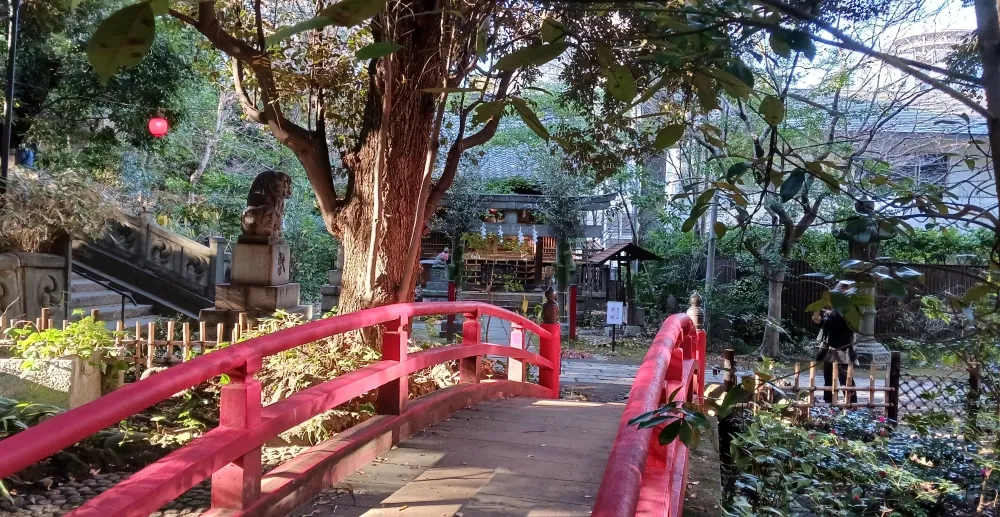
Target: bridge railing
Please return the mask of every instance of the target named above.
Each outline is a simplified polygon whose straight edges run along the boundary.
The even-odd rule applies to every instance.
[[[670,420],[653,427],[642,429],[628,423],[632,418],[656,409],[673,395],[674,400],[700,401],[704,394],[704,382],[706,338],[702,325],[700,298],[695,294],[688,314],[673,314],[661,326],[636,376],[603,476],[592,515],[598,517],[660,516],[679,517],[682,511],[687,472],[688,449],[679,439],[661,446],[657,437]]]
[[[560,330],[554,293],[548,292],[541,325],[490,304],[471,302],[403,303],[370,309],[317,321],[242,342],[196,358],[128,386],[0,442],[0,480],[176,394],[225,373],[231,380],[221,390],[219,426],[142,470],[75,510],[73,516],[147,516],[205,479],[212,478],[212,509],[207,515],[260,515],[262,492],[287,504],[289,485],[305,483],[299,463],[280,472],[277,479],[266,479],[262,486],[261,445],[282,432],[377,388],[377,415],[403,415],[412,404],[410,413],[423,413],[412,420],[426,421],[433,404],[418,405],[435,394],[408,401],[408,374],[456,359],[460,364],[459,393],[499,391],[495,386],[506,383],[506,393],[526,393],[532,396],[559,398]],[[377,325],[384,325],[381,361],[309,388],[267,406],[261,406],[261,383],[253,379],[264,358],[310,342]],[[462,343],[408,353],[408,326],[414,316],[465,314]],[[488,315],[512,322],[509,347],[482,342],[479,316]],[[507,381],[478,383],[480,359],[487,354],[509,358]],[[403,434],[398,428],[390,433],[384,417],[371,433],[361,432],[367,443],[385,436]],[[526,383],[526,363],[539,367],[539,385]],[[539,353],[528,352],[526,331],[539,336]],[[413,432],[416,425],[404,420],[405,432]],[[284,483],[280,494],[275,487]]]

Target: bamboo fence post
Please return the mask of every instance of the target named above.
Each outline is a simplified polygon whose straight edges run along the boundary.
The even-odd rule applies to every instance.
[[[147,368],[152,368],[155,360],[155,322],[148,322],[147,350],[146,364]]]
[[[100,310],[95,308],[91,310],[90,315],[95,321],[99,321],[100,319]]]
[[[133,341],[134,351],[134,361],[137,366],[137,371],[139,365],[143,364],[143,348],[141,344],[142,340],[142,327],[141,322],[137,321],[135,324],[135,333]]]
[[[834,362],[832,364],[832,402],[835,409],[839,403],[839,367],[838,363]]]
[[[207,322],[203,321],[199,321],[199,353],[201,354],[205,353],[205,345],[207,337]]]
[[[225,323],[218,323],[216,329],[216,346],[222,343],[225,338]]]
[[[171,319],[167,323],[167,334],[166,357],[166,361],[168,365],[173,364],[174,346],[173,342],[175,334],[175,321]]]
[[[854,366],[853,362],[847,364],[848,365],[847,386],[844,388],[850,388],[850,391],[845,391],[845,403],[851,404],[852,393],[855,397],[857,392],[857,387],[854,378]]]
[[[875,401],[875,386],[876,382],[875,378],[876,366],[875,361],[872,361],[870,368],[869,377],[869,407],[874,407]]]
[[[188,360],[190,353],[190,344],[191,340],[190,323],[188,322],[184,322],[182,330],[182,338],[183,342],[181,351],[182,355],[181,362],[184,362]]]
[[[809,388],[807,402],[810,408],[815,404],[815,389],[816,365],[815,361],[810,362],[809,379]]]

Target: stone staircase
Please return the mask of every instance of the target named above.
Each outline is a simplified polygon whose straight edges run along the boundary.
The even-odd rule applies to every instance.
[[[122,317],[121,295],[93,281],[73,273],[70,282],[70,313],[81,309],[85,315],[89,315],[93,309],[98,309],[100,313],[100,320],[108,322],[108,327],[113,329]],[[153,305],[145,304],[136,305],[126,298],[124,319],[126,329],[134,328],[137,322],[144,325],[156,317]]]

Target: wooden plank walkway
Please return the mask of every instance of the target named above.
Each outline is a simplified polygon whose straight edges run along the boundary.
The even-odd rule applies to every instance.
[[[310,503],[292,513],[297,517],[418,517],[555,516],[564,517],[589,515],[625,404],[515,398],[480,404],[463,410],[415,435],[324,492]]]

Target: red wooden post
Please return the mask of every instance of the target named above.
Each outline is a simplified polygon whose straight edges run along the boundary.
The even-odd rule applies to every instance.
[[[508,376],[508,380],[522,383],[525,379],[525,366],[523,361],[509,357],[507,370]],[[525,345],[524,332],[522,328],[519,324],[512,322],[510,336],[510,347],[516,349],[524,349]]]
[[[481,342],[479,316],[478,312],[468,313],[464,315],[465,319],[463,325],[463,345],[476,345]],[[479,383],[479,372],[481,368],[481,357],[477,355],[473,357],[465,358],[460,361],[460,383]]]
[[[240,430],[250,429],[259,424],[261,417],[261,384],[252,376],[261,368],[261,357],[253,358],[236,370],[229,373],[230,383],[222,387],[220,398],[220,427],[227,427]],[[247,509],[260,495],[260,483],[262,474],[261,457],[261,448],[257,447],[235,461],[227,465],[212,475],[211,503],[213,509]]]
[[[455,280],[449,280],[448,285],[448,301],[451,302],[457,301],[457,289]],[[455,314],[448,314],[446,321],[447,328],[443,330],[450,335],[454,328],[455,318]]]
[[[577,309],[578,287],[575,283],[569,286],[568,314],[569,334],[570,339],[577,339]]]
[[[545,293],[546,300],[542,315],[542,328],[549,332],[549,337],[540,337],[539,355],[552,362],[552,368],[539,367],[539,384],[550,390],[550,397],[557,400],[560,395],[559,381],[561,365],[561,351],[560,347],[561,331],[561,326],[559,322],[559,309],[556,300],[556,294],[550,286]]]
[[[377,405],[377,414],[386,415],[400,415],[405,411],[408,398],[408,375],[389,382],[378,388]],[[382,346],[382,360],[387,360],[403,362],[407,360],[408,335],[406,329],[409,322],[407,318],[403,318],[397,321],[386,323]]]

